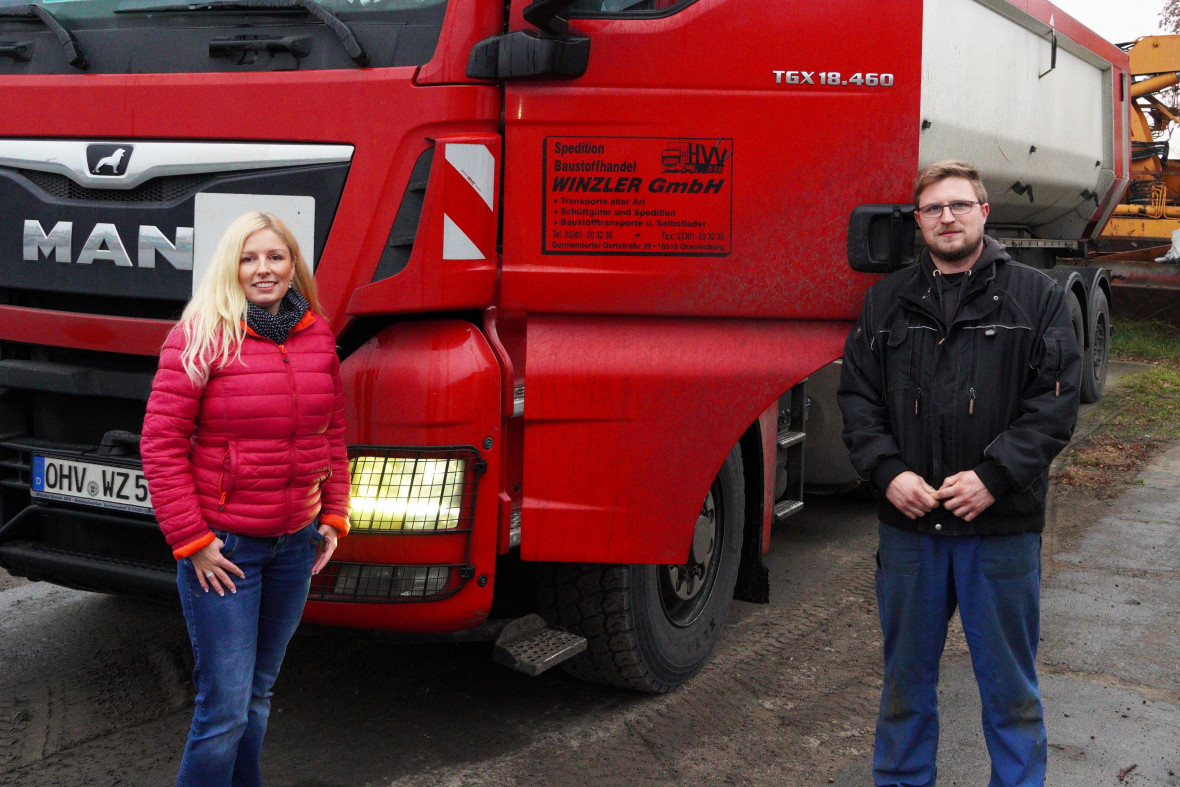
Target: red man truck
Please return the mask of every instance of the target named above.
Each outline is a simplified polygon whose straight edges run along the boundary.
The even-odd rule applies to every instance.
[[[705,663],[733,599],[766,600],[770,525],[800,508],[804,484],[840,490],[856,482],[839,445],[831,368],[870,283],[915,257],[910,184],[919,165],[956,156],[978,164],[992,193],[989,232],[1034,265],[1082,253],[1113,210],[1128,180],[1128,57],[1043,0],[900,0],[756,3],[731,0],[55,0],[0,2],[0,566],[19,575],[94,591],[174,595],[174,561],[155,525],[136,446],[159,347],[190,295],[223,222],[251,207],[277,211],[294,229],[314,263],[325,312],[338,337],[347,396],[354,528],[312,587],[305,621],[402,632],[499,636],[498,658],[534,673],[560,660],[581,677],[656,692],[678,686]],[[1109,282],[1101,269],[1053,267],[1072,294],[1077,332],[1087,349],[1086,396],[1101,394],[1109,329]]]

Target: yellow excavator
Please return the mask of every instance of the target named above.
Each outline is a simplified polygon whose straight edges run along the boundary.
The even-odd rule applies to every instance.
[[[1158,95],[1180,83],[1180,35],[1145,36],[1129,46],[1130,70],[1134,81],[1130,88],[1134,102],[1131,113],[1132,181],[1122,204],[1118,206],[1102,234],[1103,239],[1124,242],[1107,246],[1130,245],[1141,248],[1170,244],[1173,230],[1180,229],[1180,161],[1169,161],[1169,142],[1156,140],[1152,130],[1167,129],[1171,123],[1180,123],[1176,110],[1164,103]]]
[[[1145,36],[1124,47],[1130,58],[1132,108],[1131,113],[1131,184],[1099,238],[1097,262],[1112,269],[1116,276],[1115,289],[1121,317],[1154,318],[1180,323],[1180,265],[1167,258],[1173,242],[1173,232],[1180,229],[1180,160],[1169,160],[1169,140],[1162,133],[1174,123],[1180,126],[1180,113],[1161,99],[1161,94],[1180,85],[1180,35]]]

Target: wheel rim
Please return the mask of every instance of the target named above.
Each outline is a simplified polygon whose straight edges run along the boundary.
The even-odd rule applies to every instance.
[[[658,569],[661,605],[668,620],[678,627],[688,626],[701,614],[709,599],[716,580],[718,565],[720,561],[722,538],[724,523],[722,514],[720,490],[716,482],[706,496],[694,529],[693,539],[687,563],[678,565],[663,566]]]

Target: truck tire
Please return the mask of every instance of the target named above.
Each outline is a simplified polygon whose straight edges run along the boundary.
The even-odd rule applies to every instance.
[[[1111,329],[1109,304],[1104,291],[1100,288],[1096,287],[1093,293],[1089,318],[1089,343],[1083,346],[1083,365],[1080,393],[1081,403],[1091,403],[1098,401],[1104,392],[1108,369],[1110,334]]]
[[[1085,317],[1077,294],[1073,291],[1069,291],[1066,296],[1066,302],[1067,310],[1075,335],[1079,348],[1085,348]]]
[[[743,474],[740,447],[734,446],[709,490],[700,512],[687,564],[676,566],[580,564],[552,563],[538,568],[538,597],[542,615],[554,626],[587,637],[587,651],[562,665],[569,674],[587,681],[664,694],[687,680],[706,663],[728,615],[738,574],[744,518]]]

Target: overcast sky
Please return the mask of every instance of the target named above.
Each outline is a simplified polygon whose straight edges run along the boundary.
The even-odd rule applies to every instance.
[[[1113,43],[1132,41],[1139,37],[1164,31],[1159,27],[1158,18],[1165,0],[1050,0],[1058,7]]]

